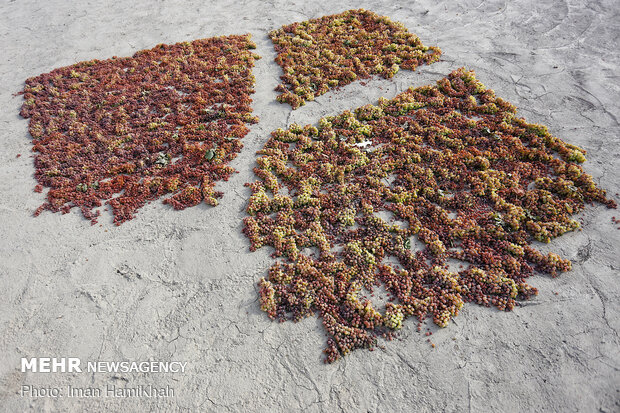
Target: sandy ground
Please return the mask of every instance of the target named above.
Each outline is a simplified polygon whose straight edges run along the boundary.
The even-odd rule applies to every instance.
[[[469,304],[449,327],[433,334],[434,350],[409,320],[399,338],[372,352],[361,350],[330,366],[321,363],[325,336],[315,317],[296,324],[271,322],[257,305],[256,282],[272,263],[267,247],[252,254],[240,228],[249,191],[243,184],[252,180],[255,155],[273,129],[293,123],[315,123],[319,117],[392,96],[409,87],[432,83],[460,66],[475,70],[483,83],[517,106],[528,121],[546,124],[555,135],[588,149],[587,171],[612,194],[620,191],[620,7],[617,1],[507,1],[483,0],[395,2],[275,1],[109,1],[13,0],[0,3],[0,127],[3,149],[0,155],[0,411],[309,411],[589,411],[620,412],[620,286],[618,282],[620,233],[610,221],[619,212],[591,206],[582,216],[583,230],[562,237],[543,249],[557,251],[574,261],[574,270],[555,279],[540,275],[531,280],[541,294],[509,314]],[[233,164],[241,173],[217,187],[226,193],[218,207],[199,206],[178,213],[156,201],[141,210],[135,220],[116,228],[107,214],[93,227],[76,210],[66,215],[47,213],[33,219],[32,213],[45,197],[35,193],[27,121],[17,116],[23,98],[14,96],[26,78],[83,60],[129,55],[157,44],[250,31],[263,58],[257,62],[254,107],[261,120],[245,139],[245,148]],[[324,96],[296,111],[274,101],[280,73],[266,32],[283,24],[363,6],[402,22],[427,44],[437,45],[445,51],[441,62],[412,72],[401,71],[393,81],[371,81],[366,87],[356,84]],[[79,357],[84,361],[159,360],[188,362],[184,374],[21,373],[20,357]],[[82,398],[21,396],[22,386],[61,387],[154,385],[174,388],[174,398]]]

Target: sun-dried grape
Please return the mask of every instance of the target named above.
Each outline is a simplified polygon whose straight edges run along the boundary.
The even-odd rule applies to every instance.
[[[250,50],[256,47],[249,35],[217,37],[169,45],[161,44],[152,49],[137,52],[133,57],[86,61],[28,79],[23,92],[25,101],[20,114],[30,120],[29,129],[34,145],[37,188],[48,187],[47,200],[36,212],[36,216],[44,210],[68,212],[72,207],[79,207],[85,217],[95,223],[100,213],[97,209],[103,201],[112,206],[115,224],[120,224],[133,218],[135,212],[147,202],[168,195],[164,202],[179,210],[203,202],[215,206],[221,193],[214,190],[215,181],[227,179],[235,169],[227,165],[243,147],[240,141],[248,132],[247,123],[255,123],[250,106],[254,80],[251,70],[258,56]]]
[[[467,301],[510,311],[518,301],[538,293],[525,280],[536,271],[554,275],[571,269],[571,262],[553,253],[544,255],[530,245],[536,240],[546,242],[580,226],[572,217],[589,203],[598,202],[615,209],[616,205],[580,166],[586,151],[552,136],[544,126],[531,124],[516,116],[516,108],[484,87],[469,70],[459,69],[433,86],[411,88],[392,99],[321,119],[318,125],[276,130],[263,148],[255,172],[260,179],[253,183],[243,232],[250,238],[252,251],[264,246],[274,247],[274,257],[281,257],[259,283],[261,308],[273,318],[299,320],[317,312],[329,336],[325,360],[330,363],[353,349],[374,346],[377,336],[390,336],[408,317],[429,318],[444,328]],[[390,296],[384,311],[380,311],[363,294],[382,284]],[[412,240],[424,247],[412,251]],[[449,266],[462,264],[460,271]]]
[[[375,75],[390,79],[400,68],[414,70],[419,65],[433,63],[439,59],[441,52],[439,48],[424,46],[416,35],[407,31],[406,27],[399,23],[393,22],[388,18],[363,9],[359,9],[288,25],[269,33],[278,54],[276,61],[283,69],[282,82],[275,90],[283,93],[276,98],[282,103],[287,102],[295,109],[334,88],[346,85],[358,79],[365,79]]]

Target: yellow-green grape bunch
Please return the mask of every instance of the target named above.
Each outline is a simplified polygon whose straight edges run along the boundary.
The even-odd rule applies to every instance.
[[[393,22],[388,18],[363,9],[359,9],[288,25],[282,27],[269,33],[278,54],[276,61],[283,69],[282,82],[275,90],[279,92],[278,101],[288,103],[295,109],[334,88],[346,85],[358,79],[365,79],[375,75],[387,78],[393,77],[400,68],[414,70],[419,65],[432,63],[438,60],[442,52],[438,48],[424,46],[416,35],[409,32],[402,24]]]

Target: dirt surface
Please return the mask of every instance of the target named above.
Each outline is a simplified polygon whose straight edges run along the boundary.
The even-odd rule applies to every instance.
[[[619,260],[620,232],[611,220],[620,213],[597,205],[580,215],[584,228],[540,247],[573,260],[573,271],[554,279],[542,275],[530,279],[541,294],[509,314],[469,304],[445,330],[430,326],[434,349],[409,319],[398,339],[371,351],[357,351],[331,366],[321,363],[326,338],[315,317],[296,324],[271,322],[257,304],[256,283],[271,264],[268,248],[250,254],[248,241],[240,232],[249,190],[242,185],[252,180],[255,155],[272,130],[294,123],[315,123],[320,117],[393,96],[409,87],[433,83],[461,65],[474,70],[485,85],[517,106],[527,121],[545,124],[554,135],[589,150],[584,169],[617,200],[620,189],[620,9],[616,1],[427,1],[409,2],[352,1],[227,2],[181,1],[120,3],[105,0],[78,2],[22,0],[0,3],[0,130],[4,148],[0,156],[0,284],[0,411],[342,411],[620,411],[620,305]],[[17,116],[23,99],[15,96],[26,78],[79,61],[129,55],[157,44],[250,31],[263,59],[257,62],[254,112],[262,121],[252,127],[240,156],[231,164],[241,172],[216,187],[226,193],[217,207],[200,206],[177,212],[157,201],[140,210],[136,218],[116,228],[109,211],[100,218],[101,226],[92,226],[75,210],[65,215],[46,212],[37,218],[31,216],[45,196],[34,192],[33,162],[26,120]],[[441,62],[419,68],[416,72],[400,71],[393,80],[371,80],[365,87],[357,82],[294,111],[274,101],[280,73],[266,31],[288,23],[361,6],[403,23],[426,44],[439,46],[444,52]],[[185,373],[21,373],[21,357],[78,357],[83,361],[187,361]],[[140,385],[173,388],[173,397],[67,397],[67,384],[77,388],[134,388]],[[61,388],[61,397],[34,397],[23,393],[24,386]]]

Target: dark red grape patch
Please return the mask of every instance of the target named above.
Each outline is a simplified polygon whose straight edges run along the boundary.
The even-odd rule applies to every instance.
[[[49,187],[46,201],[36,212],[36,216],[44,210],[68,212],[73,207],[80,208],[84,216],[95,223],[100,212],[95,209],[105,202],[112,207],[115,223],[120,224],[133,218],[136,211],[147,202],[162,197],[165,203],[179,210],[204,202],[215,206],[222,194],[214,190],[215,181],[228,179],[234,169],[227,164],[236,157],[242,147],[241,139],[249,132],[246,124],[257,122],[250,107],[254,81],[251,70],[258,56],[250,50],[256,47],[248,34],[204,39],[170,45],[161,44],[152,49],[137,52],[133,57],[86,61],[28,79],[23,93],[25,100],[20,115],[30,119],[29,129],[34,145],[37,188]]]

